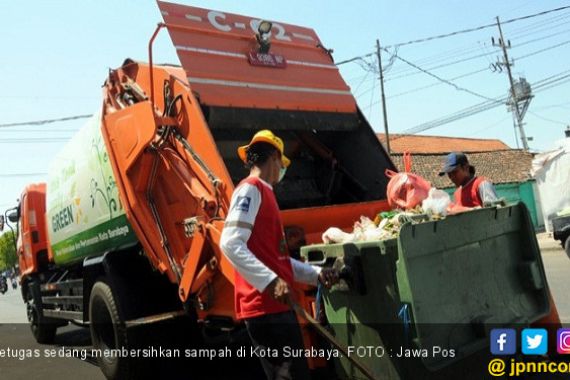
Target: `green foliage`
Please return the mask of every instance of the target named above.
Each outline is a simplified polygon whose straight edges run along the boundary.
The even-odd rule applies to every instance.
[[[14,267],[18,260],[17,259],[16,251],[14,243],[14,235],[12,231],[9,231],[0,236],[0,270],[4,270],[8,268]]]

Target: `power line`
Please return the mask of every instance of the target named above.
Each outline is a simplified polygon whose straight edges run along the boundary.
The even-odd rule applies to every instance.
[[[351,62],[369,57],[375,54],[375,52],[371,53],[359,56],[349,59],[336,63],[334,64],[337,66]]]
[[[553,123],[566,126],[568,123],[563,122],[555,120],[550,119],[537,114],[531,111],[526,111],[529,113],[540,119]]]
[[[570,31],[570,29],[567,29],[562,31],[545,36],[524,42],[519,44],[515,44],[511,47],[516,48],[517,48],[539,41],[553,37],[561,34],[566,33]]]
[[[449,59],[464,56],[467,54],[471,53],[471,51],[462,54],[449,57],[445,59],[426,61],[424,64],[432,65],[437,64],[436,66],[432,66],[427,69],[433,70],[454,65],[460,63],[483,57],[494,54],[496,53],[492,51],[488,52],[480,53],[463,58],[454,60],[450,62]],[[393,80],[409,76],[408,72],[411,71],[409,68],[403,68],[393,72],[389,80]],[[417,63],[420,64],[419,60]]]
[[[16,143],[20,144],[33,143],[54,143],[70,141],[69,140],[71,137],[67,138],[0,138],[0,144],[8,143],[9,144]]]
[[[551,50],[558,47],[569,44],[570,42],[570,40],[564,42],[544,48],[534,52],[515,58],[515,60],[519,60],[536,55],[546,51]]]
[[[13,127],[19,126],[34,125],[41,125],[58,122],[89,118],[93,115],[91,114],[87,115],[82,115],[72,116],[54,119],[49,119],[33,121],[14,123],[0,124],[0,128]]]
[[[494,51],[489,51],[485,49],[484,53],[481,53],[449,62],[449,59],[464,56],[481,48],[479,47],[472,47],[464,50],[462,54],[446,54],[445,52],[439,55],[435,55],[427,58],[416,61],[416,64],[423,65],[427,64],[432,65],[441,62],[441,64],[426,68],[429,70],[433,70],[454,65],[460,63],[483,57],[487,57],[497,53]],[[534,39],[515,44],[512,46],[517,48],[539,41],[553,37],[570,31],[570,30],[561,31]],[[407,77],[414,74],[407,74],[411,70],[408,68],[403,68],[398,70],[394,70],[387,81]],[[486,43],[482,45],[486,48]],[[553,48],[558,46],[554,46]]]
[[[414,134],[462,119],[494,108],[502,104],[506,104],[508,97],[499,97],[501,98],[496,98],[494,102],[488,101],[477,104],[458,111],[449,115],[441,117],[437,119],[423,123],[411,128],[407,129],[402,132],[404,134]],[[569,71],[569,70],[551,76],[531,84],[534,93],[539,92],[570,82],[570,74],[562,75]]]
[[[570,15],[570,11],[562,14],[549,18],[544,19],[540,21],[526,25],[520,28],[516,28],[510,31],[510,35],[518,38],[522,37],[539,32],[543,30],[547,30],[562,26],[567,24],[566,20]]]
[[[426,70],[434,70],[454,65],[460,63],[479,58],[493,54],[495,54],[495,52],[490,52],[492,53],[485,53],[479,54],[461,59],[453,61],[448,63],[444,63],[436,66],[430,67]],[[386,81],[390,81],[402,78],[406,78],[415,74],[409,74],[405,73],[407,74],[402,74],[388,78]]]
[[[476,131],[472,133],[467,135],[469,137],[477,135],[482,132],[497,126],[504,122],[504,121],[512,116],[508,115],[503,117],[500,120],[494,123]]]
[[[400,96],[430,88],[441,84],[443,82],[436,82],[431,84],[415,88],[399,93],[392,95],[388,97],[390,99],[395,98]],[[570,31],[569,29],[563,31],[552,34],[545,36],[532,40],[526,41],[522,43],[514,45],[513,47],[520,47],[537,41],[546,39],[560,34],[565,33]],[[538,51],[533,52],[516,59],[523,59],[566,44],[570,42],[570,41],[562,43],[545,48]],[[485,68],[474,71],[458,76],[448,79],[451,81],[455,80],[479,73],[489,70],[487,67]],[[390,79],[397,79],[401,77],[406,77],[415,74],[409,74],[409,75],[394,77]],[[495,52],[487,52],[485,55],[495,54]],[[449,64],[458,63],[458,60]],[[437,67],[429,69],[432,70],[439,67],[435,66]]]
[[[34,177],[46,175],[49,173],[12,173],[10,174],[0,174],[0,177],[4,178],[9,177],[9,178],[16,177]]]
[[[476,27],[438,35],[404,42],[391,45],[384,46],[384,48],[391,48],[404,46],[412,44],[425,42],[437,39],[445,38],[457,35],[476,31],[492,27],[496,27],[496,23],[492,23]],[[511,19],[502,22],[502,24],[507,24],[523,20],[541,16],[551,13],[561,11],[566,9],[570,9],[570,6],[565,6],[529,15]],[[375,52],[371,52],[363,55],[358,56],[335,63],[337,66],[369,57],[375,54]],[[563,17],[567,15],[559,15]]]
[[[366,71],[366,75],[364,77],[358,85],[354,91],[354,93],[358,92],[358,91],[363,83],[365,82],[368,77],[370,73],[370,71]]]
[[[418,65],[425,65],[429,63],[432,64],[456,57],[460,57],[475,51],[481,50],[476,46],[468,46],[470,47],[456,48],[430,56],[423,59],[415,60]],[[552,30],[562,26],[567,26],[568,22],[562,19],[563,23],[557,24],[552,22],[556,19],[565,18],[570,18],[570,11],[568,13],[556,16],[555,18],[547,19],[539,22],[541,30],[534,31],[529,33],[527,31],[534,28],[519,29],[526,33],[522,34],[520,33],[511,33],[511,41],[516,34],[517,38],[525,36],[535,34],[544,30]],[[533,40],[524,42],[516,45],[517,47],[525,45],[529,43],[562,33],[564,32],[559,32],[548,36]],[[404,72],[409,70],[409,68],[405,68],[400,70],[396,70],[391,74]],[[480,41],[477,42],[481,45]],[[485,42],[484,47],[487,45]],[[490,52],[489,55],[494,53]]]
[[[438,81],[424,86],[415,88],[402,92],[393,95],[388,97],[390,99],[416,92],[442,84],[444,82]],[[451,81],[459,79],[473,75],[483,72],[488,71],[487,67],[454,77],[449,79]]]
[[[453,36],[460,34],[468,33],[492,27],[496,27],[496,23],[493,23],[471,28],[443,34],[433,36],[409,41],[386,46],[384,48],[398,47],[412,44],[421,43],[437,39],[445,38]],[[559,11],[567,9],[570,9],[570,6],[565,6],[533,14],[525,16],[515,18],[504,21],[501,23],[504,24],[512,23],[514,22],[532,18]]]
[[[470,94],[487,100],[494,101],[496,100],[462,87],[461,87],[454,83],[450,81],[440,77],[414,64],[398,55],[396,55],[396,58],[402,61],[420,71],[440,81],[453,87],[457,90],[466,92]],[[383,50],[387,51],[385,48]]]
[[[570,44],[570,40],[546,47],[519,57],[515,57],[514,60],[517,61],[548,51],[565,45]],[[424,70],[430,70],[430,71],[450,66],[455,64],[464,62],[473,59],[482,57],[491,54],[484,53],[451,62],[427,68]],[[420,73],[410,73],[406,74],[403,74],[388,78],[386,81],[390,81],[403,78],[407,78],[411,76],[417,75]]]
[[[69,132],[74,133],[78,131],[77,129],[31,129],[25,128],[27,129],[20,129],[16,130],[12,129],[4,130],[0,130],[0,133],[21,133],[40,132],[55,132],[59,133],[64,132]]]

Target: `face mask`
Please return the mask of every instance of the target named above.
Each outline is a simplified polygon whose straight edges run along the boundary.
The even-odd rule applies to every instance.
[[[281,167],[279,173],[279,177],[278,182],[281,182],[284,177],[286,173],[287,169],[286,167]]]

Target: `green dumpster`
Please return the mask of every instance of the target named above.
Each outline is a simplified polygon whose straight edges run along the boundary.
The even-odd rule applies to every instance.
[[[301,255],[310,261],[331,264],[342,270],[343,280],[323,295],[326,317],[337,340],[349,347],[349,352],[364,363],[381,379],[456,378],[460,376],[468,379],[470,373],[477,378],[483,378],[480,368],[482,355],[488,355],[490,328],[527,325],[549,314],[547,282],[538,246],[527,208],[521,203],[509,207],[479,209],[448,217],[442,220],[402,225],[398,239],[329,245],[312,245],[301,248]],[[345,357],[337,362],[337,371],[342,378],[359,379],[365,377]]]

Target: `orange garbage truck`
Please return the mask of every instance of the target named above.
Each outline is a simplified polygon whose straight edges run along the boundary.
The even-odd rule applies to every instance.
[[[270,129],[285,140],[286,154],[293,161],[283,181],[275,188],[291,256],[298,256],[308,245],[320,243],[323,232],[332,225],[348,231],[362,215],[373,219],[379,212],[387,211],[385,169],[397,170],[361,112],[327,49],[312,29],[199,8],[157,2],[164,19],[150,40],[148,64],[127,59],[119,68],[110,71],[103,87],[102,107],[57,155],[50,166],[47,184],[30,184],[23,193],[19,205],[18,251],[21,276],[21,288],[33,334],[39,343],[52,342],[58,328],[72,322],[89,325],[94,349],[117,349],[133,347],[142,326],[183,316],[186,322],[203,329],[230,331],[242,328],[235,316],[233,290],[234,270],[220,250],[220,237],[234,186],[248,174],[235,151],[261,129]],[[97,358],[99,366],[107,378],[137,378],[140,374],[130,355]],[[167,28],[182,66],[154,64],[151,44],[161,28]],[[300,306],[315,317],[315,288],[304,286],[296,296]],[[302,324],[307,347],[314,345],[316,337],[304,320]],[[313,369],[328,365],[323,357],[311,357],[308,362]],[[543,273],[541,261],[534,268],[536,277]]]
[[[295,161],[281,185],[276,191],[292,255],[298,255],[301,245],[320,242],[322,232],[330,225],[348,229],[362,214],[371,217],[388,206],[384,199],[387,179],[380,168],[396,169],[362,114],[327,50],[312,29],[273,22],[270,36],[263,33],[259,19],[161,2],[157,3],[166,22],[156,29],[167,28],[179,55],[181,66],[153,64],[151,39],[149,64],[127,59],[119,68],[111,70],[104,84],[102,107],[53,159],[47,184],[30,184],[23,193],[19,205],[19,255],[23,296],[33,333],[38,342],[52,342],[58,328],[72,322],[89,324],[94,348],[128,347],[127,332],[131,325],[155,322],[184,314],[208,328],[232,329],[236,324],[233,293],[234,269],[220,251],[219,242],[232,191],[247,172],[235,152],[259,129],[272,129],[284,139],[288,154]],[[131,370],[128,356],[111,359],[98,358],[101,369],[108,378],[124,377]],[[308,311],[312,311],[315,289],[306,286],[297,299]],[[315,358],[310,366],[324,365]]]

